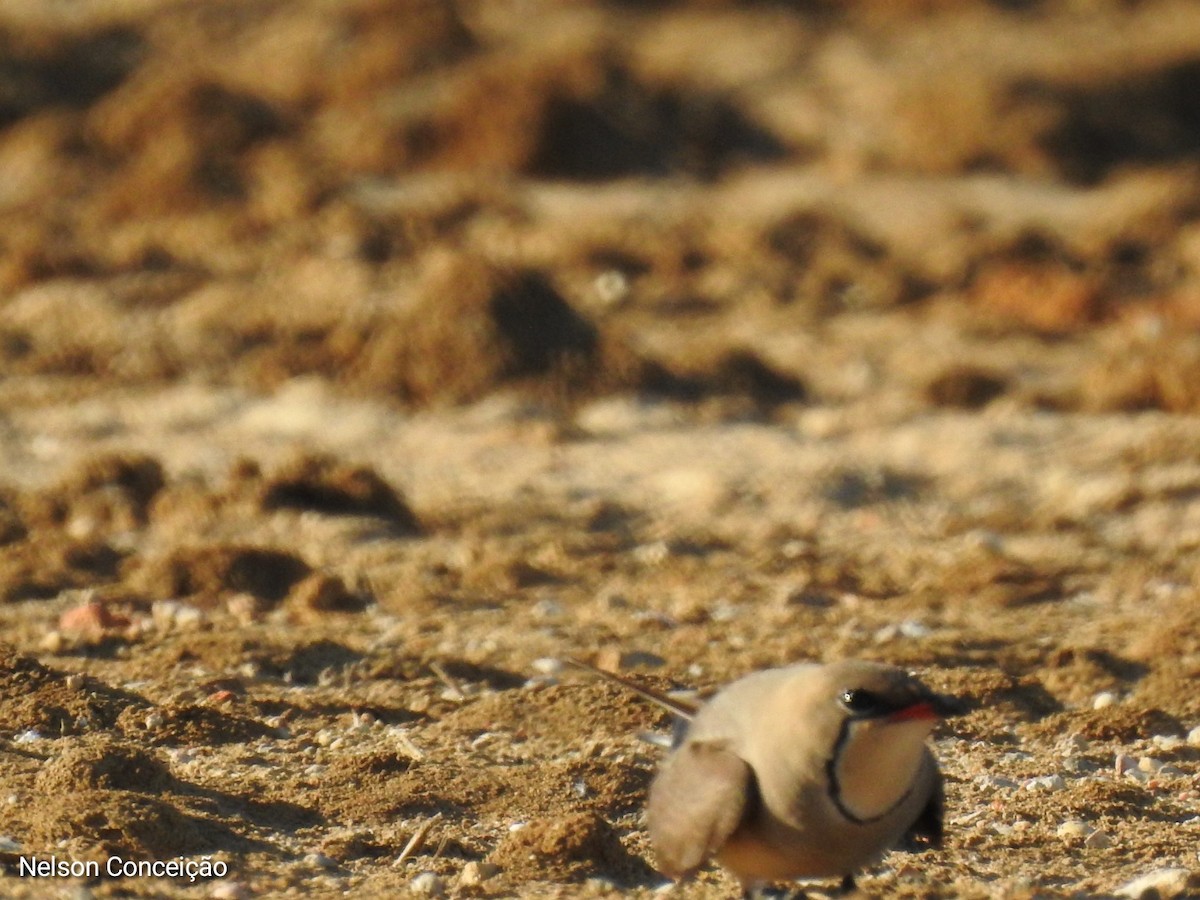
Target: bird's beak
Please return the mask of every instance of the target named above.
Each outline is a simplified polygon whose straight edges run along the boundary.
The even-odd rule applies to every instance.
[[[886,719],[890,722],[895,722],[942,719],[965,714],[968,710],[966,704],[960,699],[947,695],[934,694],[908,706],[900,709],[890,714]]]

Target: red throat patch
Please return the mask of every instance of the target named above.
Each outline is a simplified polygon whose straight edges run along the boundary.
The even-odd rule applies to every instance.
[[[917,720],[930,720],[940,718],[930,702],[922,701],[894,712],[887,717],[888,722],[897,722]]]

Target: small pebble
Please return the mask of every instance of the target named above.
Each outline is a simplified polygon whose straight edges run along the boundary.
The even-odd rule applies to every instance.
[[[1017,789],[1019,785],[1016,781],[1002,776],[988,774],[976,776],[975,782],[981,787],[994,789],[1013,790]]]
[[[556,601],[546,598],[538,601],[532,606],[531,611],[534,617],[545,620],[559,618],[564,615],[565,611],[562,605]]]
[[[1105,691],[1098,694],[1094,697],[1092,705],[1094,710],[1100,710],[1115,705],[1118,700],[1117,696],[1112,692]]]
[[[1059,747],[1060,751],[1063,756],[1069,756],[1087,752],[1090,748],[1090,742],[1080,734],[1071,734],[1060,741]]]
[[[1139,770],[1148,774],[1156,774],[1165,764],[1161,761],[1152,757],[1146,756],[1139,759],[1137,765]]]
[[[1119,896],[1132,898],[1136,900],[1146,897],[1168,898],[1180,895],[1187,889],[1190,875],[1189,870],[1181,867],[1167,867],[1150,872],[1135,879],[1117,889],[1115,893]]]
[[[1095,829],[1088,834],[1084,841],[1084,846],[1091,849],[1106,849],[1111,847],[1113,842],[1107,833],[1101,829]]]
[[[1058,836],[1071,839],[1083,839],[1088,837],[1090,830],[1089,826],[1085,823],[1077,820],[1073,820],[1062,823],[1057,829]]]
[[[631,555],[636,562],[643,565],[658,565],[665,561],[670,554],[669,546],[661,540],[653,543],[642,545],[634,548]]]
[[[60,631],[52,630],[46,633],[39,642],[39,648],[44,651],[50,653],[58,653],[66,646],[67,641],[64,635]]]
[[[0,852],[14,853],[21,851],[21,844],[10,837],[6,836],[0,836]]]
[[[613,305],[626,298],[630,290],[628,279],[620,270],[610,269],[599,274],[593,281],[592,287],[599,301],[604,305]]]
[[[241,882],[229,880],[221,880],[212,883],[209,892],[209,897],[213,900],[248,900],[252,895],[248,887]]]
[[[409,887],[411,892],[419,895],[435,897],[439,897],[445,895],[445,884],[443,879],[434,872],[422,872],[410,880]]]
[[[1064,758],[1063,763],[1064,770],[1072,774],[1078,775],[1096,771],[1100,766],[1084,758],[1071,756]]]
[[[463,868],[458,878],[460,886],[472,886],[480,884],[498,874],[499,870],[498,866],[490,862],[470,861]]]
[[[1165,751],[1172,751],[1178,748],[1184,744],[1184,739],[1176,735],[1156,735],[1152,738],[1152,742],[1159,748]]]
[[[563,662],[559,659],[551,657],[543,657],[533,661],[532,666],[533,670],[541,675],[556,675],[562,672],[564,666]]]
[[[90,600],[62,612],[57,625],[61,631],[80,634],[99,635],[109,628],[114,627],[118,620],[104,604],[94,600]]]
[[[83,675],[76,673],[68,674],[64,681],[65,685],[68,689],[73,691],[78,690],[84,685],[85,680]]]
[[[156,629],[165,632],[176,628],[198,624],[204,618],[201,610],[195,607],[177,600],[159,600],[154,602],[151,608],[151,619]]]
[[[1186,740],[1189,746],[1200,747],[1200,726],[1196,726],[1189,731]]]
[[[305,863],[311,866],[323,869],[331,869],[336,868],[338,864],[332,857],[320,852],[314,852],[306,855],[304,859]]]
[[[931,628],[918,620],[912,619],[903,621],[899,624],[898,629],[901,636],[912,639],[918,639],[930,636],[933,633]]]
[[[1062,776],[1056,774],[1054,775],[1034,777],[1026,780],[1022,785],[1025,790],[1032,791],[1038,791],[1055,792],[1066,788],[1066,783]]]
[[[1138,766],[1137,761],[1130,756],[1122,753],[1117,753],[1114,762],[1114,770],[1117,775],[1121,775],[1133,770]]]
[[[900,637],[912,638],[913,641],[923,637],[929,637],[934,631],[929,626],[917,619],[905,619],[904,622],[888,625],[875,632],[875,643],[886,643]]]

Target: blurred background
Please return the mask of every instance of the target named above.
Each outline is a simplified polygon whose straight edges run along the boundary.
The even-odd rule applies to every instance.
[[[0,400],[26,405],[52,394],[195,379],[265,391],[304,374],[342,391],[414,407],[472,402],[501,387],[538,392],[570,407],[589,396],[630,389],[752,416],[802,398],[837,404],[895,395],[896,403],[979,407],[998,400],[1039,408],[1194,411],[1200,403],[1200,180],[1200,7],[1185,0],[1024,0],[543,2],[539,0],[10,0],[0,8],[0,369]]]
[[[604,684],[572,677],[560,659],[573,654],[662,687],[709,687],[784,661],[862,656],[920,668],[932,686],[971,698],[977,710],[937,737],[949,787],[946,852],[888,859],[868,875],[867,892],[896,898],[1144,895],[1129,883],[1153,864],[1195,894],[1200,792],[1200,208],[1200,2],[1184,0],[0,0],[0,732],[6,745],[0,867],[24,853],[163,859],[209,851],[231,861],[232,885],[62,884],[63,896],[401,896],[564,896],[563,882],[589,880],[589,896],[661,896],[640,814],[658,752],[634,738],[656,715]],[[679,897],[730,897],[735,888],[710,871]],[[47,884],[7,878],[4,895],[44,898]]]

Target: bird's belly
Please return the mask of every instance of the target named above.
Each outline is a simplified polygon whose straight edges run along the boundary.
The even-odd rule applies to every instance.
[[[847,822],[832,811],[817,807],[821,811],[798,828],[769,815],[745,824],[715,853],[718,862],[744,882],[841,877],[854,872],[879,858],[897,843],[908,822],[898,818],[888,823],[881,822],[859,825]]]
[[[766,842],[757,836],[735,834],[718,851],[716,855],[717,862],[745,883],[811,878],[832,877],[843,873],[828,871],[824,860],[818,855],[796,847],[790,847],[784,850]]]
[[[787,829],[772,829],[764,830],[745,828],[735,833],[717,852],[716,857],[719,863],[745,882],[785,880],[808,878],[840,877],[852,871],[866,860],[860,859],[848,859],[846,854],[828,846],[825,841],[808,839]],[[848,856],[859,857],[858,853],[851,852]],[[841,849],[855,848],[854,843]]]

